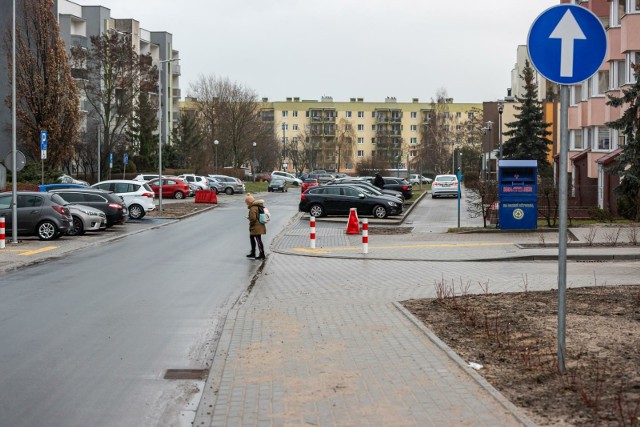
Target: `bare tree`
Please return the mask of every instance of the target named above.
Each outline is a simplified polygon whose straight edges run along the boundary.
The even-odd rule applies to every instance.
[[[260,120],[257,94],[252,90],[232,82],[227,78],[219,78],[201,75],[197,81],[191,85],[192,96],[197,99],[197,108],[206,140],[212,150],[214,140],[220,140],[219,148],[223,164],[230,164],[237,168],[252,157],[253,141],[263,149],[274,145],[272,131]]]
[[[86,75],[80,81],[82,90],[93,108],[93,112],[100,122],[102,141],[102,155],[114,151],[123,152],[127,149],[127,133],[131,126],[135,124],[136,110],[142,92],[157,92],[158,72],[157,67],[153,66],[151,55],[138,55],[135,50],[130,35],[111,30],[104,34],[90,37],[91,45],[89,50],[76,45],[71,49],[74,68],[86,71]]]
[[[78,91],[70,69],[63,42],[59,35],[59,28],[51,0],[20,1],[23,7],[22,22],[16,29],[16,47],[17,53],[16,82],[18,134],[20,138],[20,147],[29,159],[34,160],[40,158],[40,130],[46,130],[48,134],[47,164],[54,167],[65,166],[68,171],[72,167],[68,162],[73,150],[73,144],[77,141],[80,117]],[[5,45],[11,45],[11,32],[8,28],[5,37]],[[13,67],[12,56],[8,55],[9,73]],[[7,97],[6,101],[11,109],[11,99]]]
[[[464,184],[467,191],[467,211],[473,219],[481,215],[483,219],[483,226],[486,227],[490,207],[493,203],[497,203],[498,199],[498,190],[497,181],[493,180],[478,179],[480,180],[473,180]]]
[[[451,170],[451,157],[454,145],[461,138],[456,132],[457,120],[451,116],[449,109],[449,105],[452,101],[447,96],[446,90],[440,89],[431,103],[431,111],[428,112],[421,130],[421,137],[420,156],[425,162],[427,171],[436,174],[447,172]]]
[[[336,172],[340,172],[341,165],[353,164],[354,150],[354,144],[357,137],[353,127],[353,123],[345,118],[341,118],[336,125],[336,136],[335,140],[337,155],[336,166],[337,164]]]

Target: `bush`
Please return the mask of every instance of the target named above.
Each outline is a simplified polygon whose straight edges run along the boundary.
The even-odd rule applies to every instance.
[[[620,195],[617,200],[617,206],[618,214],[622,216],[623,218],[631,220],[635,220],[637,213],[637,206],[634,200],[630,197],[626,195]]]
[[[599,222],[612,222],[613,218],[612,213],[608,210],[597,207],[590,207],[588,211],[589,218]]]

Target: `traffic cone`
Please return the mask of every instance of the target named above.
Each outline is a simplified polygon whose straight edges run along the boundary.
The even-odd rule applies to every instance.
[[[356,208],[351,208],[350,211],[347,228],[346,233],[347,234],[360,234],[359,221],[357,216],[357,212]]]

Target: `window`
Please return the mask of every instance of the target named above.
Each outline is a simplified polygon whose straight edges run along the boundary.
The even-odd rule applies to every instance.
[[[295,131],[299,130],[298,125],[299,124],[293,124],[292,127],[294,131]]]
[[[462,125],[456,125],[456,131],[458,131],[462,130]]]
[[[571,149],[576,150],[582,150],[583,148],[582,135],[582,131],[583,130],[580,129],[576,130],[571,130],[570,133],[570,141]]]
[[[359,111],[358,114],[358,118],[364,118],[364,113],[363,111]]]
[[[414,132],[417,131],[417,125],[411,125],[410,128],[410,130]]]
[[[357,139],[357,143],[360,144],[364,144],[364,138],[362,137],[358,137]]]
[[[372,125],[372,131],[376,131],[376,125]],[[380,127],[379,129],[381,132],[382,128],[382,127]]]
[[[288,125],[287,123],[283,123],[282,126],[283,131],[285,131],[289,130]]]
[[[293,117],[298,117],[298,111],[293,111]]]
[[[361,190],[356,190],[355,188],[349,187],[343,187],[345,188],[341,188],[343,195],[350,197],[354,197],[358,198],[361,193]]]
[[[578,86],[580,91],[580,97],[581,101],[586,101],[588,98],[588,82],[586,81],[584,82],[583,82]]]
[[[364,150],[357,150],[357,157],[361,158],[364,157]]]
[[[468,112],[467,115],[467,119],[469,120],[473,120],[474,118],[474,113],[472,112]]]
[[[288,117],[288,111],[282,111],[282,117]]]
[[[351,131],[352,129],[352,125],[350,124],[346,124],[345,126],[345,130],[347,131]]]
[[[376,140],[375,137],[372,137],[371,140],[371,144],[376,144]]]
[[[298,137],[293,137],[292,140],[292,145],[297,145],[298,141],[299,141]]]
[[[345,117],[350,118],[352,117],[352,112],[350,111],[346,111],[345,113]]]
[[[1,197],[0,198],[0,209],[10,209],[11,207],[11,205],[12,195],[6,195]]]
[[[625,70],[626,69],[625,83],[632,83],[636,81],[634,74],[633,65],[640,64],[640,52],[636,51],[627,53],[626,58]]]
[[[410,117],[415,119],[416,117],[417,119],[417,112],[411,112],[410,115]]]
[[[443,118],[448,119],[450,118],[450,113],[448,112],[444,112],[443,114]]]
[[[578,85],[572,85],[570,88],[570,105],[575,105],[579,104],[580,100],[580,89]]]
[[[417,144],[417,139],[416,137],[412,137],[411,139],[410,137],[410,144]]]
[[[461,118],[462,114],[461,112],[456,112],[456,118]]]
[[[609,70],[601,70],[596,73],[591,79],[590,96],[603,96],[608,89],[609,81]]]
[[[362,124],[358,124],[358,128],[357,126],[358,131],[364,131],[364,125]]]
[[[417,150],[410,150],[410,156],[412,157],[416,157],[417,155]]]
[[[612,61],[610,67],[610,73],[609,75],[610,79],[609,88],[612,89],[620,88],[624,84],[625,74],[624,69],[625,65],[625,61]]]
[[[606,127],[597,127],[597,134],[598,132],[597,141],[598,141],[597,145],[597,149],[600,150],[609,150],[610,148],[610,136],[609,129]]]

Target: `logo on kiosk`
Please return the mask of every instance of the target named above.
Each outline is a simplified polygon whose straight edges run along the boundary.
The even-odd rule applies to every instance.
[[[513,217],[517,220],[521,220],[524,216],[524,212],[522,209],[518,208],[513,211]]]

